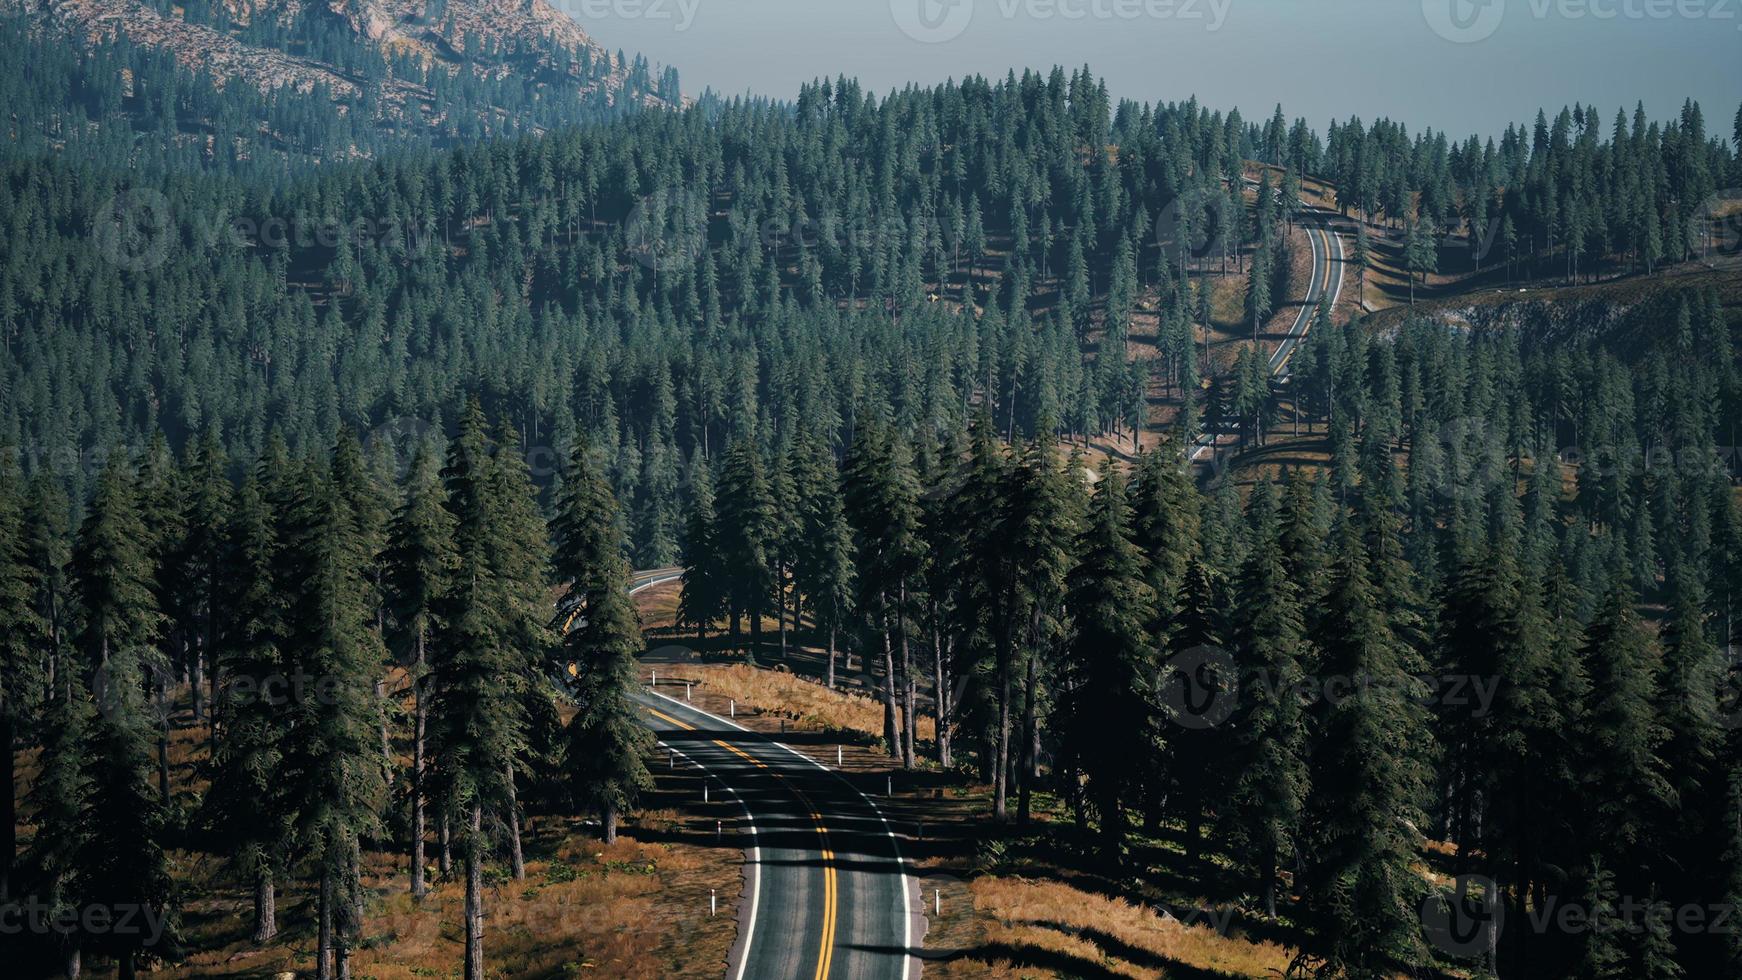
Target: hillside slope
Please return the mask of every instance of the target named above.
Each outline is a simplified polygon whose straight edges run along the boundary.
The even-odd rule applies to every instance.
[[[313,161],[375,155],[391,145],[447,144],[576,124],[632,109],[676,105],[681,99],[675,71],[656,74],[645,61],[609,52],[546,0],[190,0],[183,5],[149,0],[0,0],[0,43],[8,52],[3,82],[12,98],[13,152],[55,151],[91,145],[90,158],[112,162],[117,142],[126,139],[148,156],[160,153],[222,166],[275,154]]]

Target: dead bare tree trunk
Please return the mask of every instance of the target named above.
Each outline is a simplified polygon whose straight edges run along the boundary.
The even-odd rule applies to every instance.
[[[464,980],[485,980],[482,886],[482,810],[480,804],[473,803],[469,819],[469,831],[465,840],[466,862],[465,921],[465,957]]]
[[[319,885],[318,899],[317,980],[332,980],[332,959],[331,955],[333,940],[332,901],[333,883],[330,869],[323,869]]]
[[[893,758],[901,758],[901,743],[897,717],[894,663],[894,656],[887,614],[885,613],[882,633],[883,643],[883,670],[884,674],[883,695],[885,714],[884,722],[885,738],[889,755]]]
[[[424,690],[425,642],[425,631],[420,627],[418,635],[416,656],[413,666],[414,706],[414,730],[413,763],[411,778],[411,894],[420,899],[427,893],[424,870],[425,858],[425,809],[423,787],[427,722],[427,707]]]
[[[902,679],[903,723],[903,766],[912,770],[916,764],[915,748],[916,734],[916,686],[911,654],[911,647],[905,617],[907,597],[907,590],[905,580],[900,586],[898,592],[897,626],[900,636],[900,654]]]
[[[521,832],[521,824],[514,778],[511,768],[507,775],[506,784],[509,790],[508,819],[512,872],[515,880],[525,880],[525,866]]]

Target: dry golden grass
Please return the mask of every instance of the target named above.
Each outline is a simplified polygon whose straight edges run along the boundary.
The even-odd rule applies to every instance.
[[[526,880],[516,882],[495,867],[486,886],[486,958],[492,975],[517,978],[713,976],[724,972],[727,952],[737,933],[735,909],[742,882],[742,851],[683,843],[645,843],[635,838],[665,838],[681,831],[684,818],[673,810],[657,810],[628,817],[620,840],[609,848],[596,841],[597,828],[569,818],[538,817],[531,831]],[[272,977],[284,972],[308,976],[313,963],[312,904],[307,882],[288,877],[279,883],[279,938],[260,947],[250,941],[250,893],[220,854],[175,849],[169,855],[180,898],[185,960],[153,971],[162,976]],[[409,896],[405,856],[366,850],[363,879],[369,894],[364,921],[364,942],[352,961],[358,980],[456,977],[463,960],[463,880],[438,881],[432,868],[429,895],[418,904]],[[172,800],[184,818],[193,814],[207,789],[207,728],[193,723],[184,688],[169,745]],[[35,836],[26,795],[39,775],[39,752],[33,748],[15,756],[23,846]],[[113,976],[112,965],[89,960],[87,976]],[[709,917],[709,889],[718,891],[719,915]]]
[[[568,826],[552,861],[529,861],[525,881],[490,879],[485,891],[487,961],[492,975],[525,978],[589,976],[635,978],[712,975],[724,970],[726,951],[737,933],[733,910],[741,882],[737,852],[641,843],[626,837],[608,847],[584,837],[584,828]],[[365,944],[352,961],[357,977],[384,980],[456,976],[463,957],[464,880],[436,881],[420,903],[404,891],[403,867],[389,856],[369,855],[365,877],[375,896],[367,911]],[[305,894],[292,890],[280,896],[280,924],[292,927],[264,949],[255,947],[240,933],[247,906],[240,895],[208,894],[188,904],[199,924],[188,938],[200,951],[166,973],[179,976],[263,975],[307,969],[313,961],[309,930],[296,928]],[[707,916],[709,887],[719,889],[721,915]],[[221,885],[192,873],[187,883],[201,891]]]
[[[702,689],[715,696],[736,701],[740,711],[747,709],[796,722],[798,727],[843,732],[855,732],[876,738],[883,734],[883,707],[878,700],[829,688],[823,685],[790,673],[760,669],[741,665],[698,665],[685,667],[682,675],[700,677]],[[934,721],[922,712],[917,722],[918,739],[929,741],[935,737]]]
[[[635,601],[645,629],[669,628],[675,622],[679,597],[681,593],[681,581],[672,581],[641,590],[635,594]]]
[[[988,876],[972,882],[969,889],[980,928],[979,944],[987,947],[988,958],[979,958],[972,952],[928,969],[929,976],[944,978],[1049,978],[1082,975],[1100,975],[1160,980],[1171,975],[1170,965],[1227,977],[1269,977],[1283,974],[1294,952],[1276,944],[1222,936],[1209,926],[1190,926],[1156,911],[1119,899],[1108,899],[1060,883]]]

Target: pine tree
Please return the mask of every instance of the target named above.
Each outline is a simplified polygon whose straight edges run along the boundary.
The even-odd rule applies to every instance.
[[[154,433],[135,477],[136,500],[142,525],[147,532],[146,549],[150,571],[150,584],[160,616],[154,653],[142,660],[157,727],[156,752],[159,795],[167,806],[171,798],[169,751],[172,718],[171,687],[185,662],[191,642],[186,629],[189,617],[183,605],[182,579],[177,559],[184,549],[188,527],[185,486],[161,429]]]
[[[1436,233],[1428,219],[1409,221],[1406,229],[1404,250],[1410,288],[1410,304],[1414,306],[1417,280],[1437,271],[1438,263]]]
[[[0,901],[10,898],[17,847],[19,778],[16,772],[14,751],[20,725],[31,717],[43,697],[46,678],[44,660],[47,625],[37,610],[38,575],[26,556],[20,481],[11,450],[0,446],[0,769],[4,769],[4,799],[0,799]]]
[[[804,451],[798,484],[800,516],[800,557],[798,563],[798,584],[818,628],[827,633],[827,685],[835,687],[839,631],[851,621],[855,591],[855,577],[852,530],[846,517],[839,476],[832,457],[823,446],[813,444]]]
[[[1585,742],[1589,756],[1592,815],[1596,833],[1597,856],[1614,871],[1625,894],[1639,895],[1646,883],[1647,858],[1640,849],[1658,823],[1672,792],[1659,751],[1667,734],[1655,713],[1651,698],[1657,658],[1637,614],[1632,594],[1621,584],[1610,593],[1590,627],[1582,658],[1590,667],[1592,699]]]
[[[953,691],[951,708],[967,736],[977,742],[979,768],[983,782],[993,782],[996,701],[982,677],[993,674],[1013,631],[1004,614],[1007,572],[998,528],[1004,512],[1002,499],[1008,462],[998,440],[989,410],[983,404],[975,410],[970,426],[968,450],[954,491],[947,499],[933,566],[937,574],[947,577],[954,584],[949,625],[954,649],[952,655],[961,676],[975,682],[963,688],[959,703]]]
[[[198,443],[190,444],[183,480],[187,490],[187,532],[176,561],[181,597],[177,604],[187,615],[184,631],[193,648],[188,658],[195,722],[206,720],[205,681],[209,674],[215,681],[217,651],[223,616],[222,597],[228,530],[233,488],[226,472],[228,463],[214,432],[208,430]],[[215,742],[216,725],[212,729]]]
[[[1410,748],[1426,737],[1417,698],[1403,664],[1409,656],[1393,633],[1369,577],[1366,551],[1351,519],[1342,517],[1323,620],[1312,633],[1324,679],[1340,678],[1352,687],[1346,696],[1322,700],[1317,706],[1311,755],[1311,787],[1307,804],[1306,916],[1316,936],[1326,975],[1377,979],[1420,962],[1423,957],[1418,910],[1424,885],[1415,868],[1425,776]]]
[[[1726,741],[1721,701],[1729,665],[1711,639],[1706,619],[1707,599],[1696,574],[1678,561],[1669,574],[1669,616],[1662,633],[1663,657],[1656,681],[1656,714],[1667,736],[1660,750],[1674,805],[1654,836],[1667,870],[1657,876],[1668,898],[1678,906],[1720,903],[1727,888],[1724,862],[1713,858],[1724,854],[1735,832],[1723,825],[1736,759],[1725,757]],[[1718,960],[1722,954],[1718,936],[1687,935],[1678,937],[1690,963]]]
[[[430,642],[438,627],[437,612],[450,585],[456,562],[454,551],[454,520],[448,510],[437,459],[428,443],[419,446],[404,480],[403,499],[392,524],[384,557],[388,598],[393,617],[392,645],[400,661],[407,664],[413,691],[413,741],[409,791],[411,852],[410,887],[415,898],[425,895],[426,786],[429,715]]]
[[[1624,938],[1628,930],[1626,924],[1618,921],[1617,903],[1618,897],[1613,875],[1598,859],[1593,861],[1586,875],[1584,906],[1592,924],[1581,936],[1582,951],[1577,970],[1578,980],[1630,980],[1633,976]]]
[[[538,491],[534,485],[516,431],[505,422],[498,426],[497,444],[489,468],[488,497],[491,526],[488,555],[499,589],[505,641],[518,653],[526,682],[523,688],[527,737],[525,749],[514,765],[539,785],[557,781],[562,739],[557,680],[563,668],[549,605],[550,546],[549,530],[537,503]],[[517,881],[525,877],[520,794],[513,771],[507,783],[513,799],[506,816],[511,870]],[[620,521],[613,526],[620,542],[626,538]]]
[[[845,511],[853,530],[858,566],[859,595],[855,603],[866,623],[868,635],[881,641],[885,737],[889,754],[911,768],[914,762],[911,738],[898,708],[906,703],[910,723],[912,698],[903,696],[902,687],[911,683],[907,623],[911,613],[909,592],[920,569],[918,489],[904,448],[895,444],[895,436],[875,426],[863,428],[848,457],[845,478]]]
[[[50,693],[75,671],[70,647],[73,605],[69,575],[71,534],[69,502],[58,481],[45,473],[39,473],[32,483],[22,519],[22,552],[36,586],[32,601],[45,633],[42,666],[45,684]]]
[[[642,723],[632,695],[638,685],[636,656],[643,646],[639,616],[628,593],[630,571],[622,553],[617,529],[618,505],[609,487],[596,471],[585,442],[575,447],[552,529],[557,541],[555,567],[559,581],[566,584],[577,615],[564,640],[565,653],[574,663],[576,713],[567,726],[566,776],[572,797],[599,813],[604,842],[615,842],[620,814],[636,805],[640,793],[652,786],[643,759],[654,743],[651,733]]]
[[[705,643],[710,625],[723,614],[724,604],[723,572],[718,547],[718,528],[712,484],[706,463],[698,458],[692,465],[681,552],[683,571],[677,618],[679,624],[696,628],[698,643]]]
[[[995,546],[1001,571],[997,580],[1004,593],[1000,614],[1005,621],[1005,647],[997,665],[999,718],[997,752],[1002,779],[994,784],[994,817],[1004,820],[1011,769],[1019,776],[1018,819],[1027,821],[1035,773],[1035,730],[1042,677],[1049,671],[1048,656],[1056,648],[1067,576],[1074,560],[1073,545],[1078,531],[1070,481],[1058,471],[1051,442],[1042,439],[1028,445],[1014,465],[1006,469]],[[1018,668],[1022,673],[1023,694],[1020,754],[1013,757],[1011,748],[1014,689]]]
[[[1145,558],[1147,580],[1157,600],[1156,619],[1150,629],[1159,631],[1169,623],[1178,607],[1188,564],[1199,547],[1199,495],[1192,483],[1176,443],[1170,441],[1141,457],[1129,495],[1133,514],[1133,541]]]
[[[1126,802],[1136,797],[1142,776],[1153,768],[1147,757],[1159,750],[1161,737],[1151,702],[1152,642],[1145,619],[1155,597],[1143,579],[1144,563],[1129,537],[1130,518],[1123,482],[1117,472],[1110,472],[1098,488],[1079,549],[1083,559],[1070,573],[1066,606],[1071,624],[1067,651],[1061,663],[1062,691],[1053,721],[1061,747],[1058,765],[1074,797],[1077,778],[1085,785],[1076,808],[1091,810],[1098,819],[1102,857],[1110,863],[1119,861],[1124,845]]]
[[[382,486],[364,457],[363,449],[354,432],[347,428],[336,442],[331,459],[332,477],[335,489],[344,499],[349,515],[356,552],[363,562],[362,573],[365,591],[361,598],[369,615],[369,621],[378,637],[384,633],[386,606],[382,553],[385,547],[391,514],[388,502],[388,489]],[[382,713],[379,723],[382,758],[387,765],[392,766],[392,755],[387,732],[385,678],[388,666],[385,662],[377,666],[374,688]]]
[[[1183,822],[1186,862],[1197,867],[1202,855],[1204,818],[1227,790],[1229,742],[1217,728],[1227,720],[1221,709],[1235,693],[1236,679],[1226,658],[1226,581],[1205,561],[1194,558],[1186,567],[1178,608],[1168,628],[1168,660],[1163,664],[1161,682],[1173,726],[1169,730],[1166,770],[1168,808]],[[1199,692],[1208,692],[1208,700],[1198,702]],[[1190,697],[1178,697],[1173,692],[1192,692]]]
[[[228,523],[223,602],[228,611],[218,642],[217,676],[222,678],[213,710],[223,729],[213,759],[211,789],[203,803],[200,821],[253,889],[253,941],[263,944],[277,936],[276,887],[287,861],[293,816],[282,779],[289,673],[281,648],[291,597],[284,579],[277,520],[263,494],[259,477],[251,473],[236,496]]]
[[[1241,697],[1230,723],[1235,743],[1229,824],[1242,864],[1258,879],[1267,915],[1275,920],[1278,863],[1298,838],[1307,785],[1305,716],[1296,693],[1305,679],[1306,639],[1296,584],[1290,576],[1283,549],[1275,493],[1267,481],[1256,487],[1248,507],[1254,540],[1237,585],[1237,606],[1232,641]]]
[[[1273,251],[1268,241],[1260,241],[1254,252],[1245,291],[1245,299],[1247,319],[1252,325],[1254,346],[1259,344],[1261,327],[1272,311],[1273,299],[1271,294],[1273,273]]]
[[[45,904],[51,916],[75,916],[88,905],[85,895],[86,884],[79,863],[90,828],[83,820],[91,793],[89,754],[96,713],[84,684],[81,671],[69,671],[57,685],[45,712],[39,770],[28,797],[38,828],[25,859],[33,882],[32,896]],[[74,980],[80,975],[85,938],[75,931],[60,939],[65,977]]]
[[[142,670],[151,671],[156,665],[155,644],[163,621],[152,586],[154,569],[148,547],[152,539],[141,518],[134,482],[122,463],[112,461],[103,471],[74,548],[72,564],[74,591],[82,614],[83,630],[81,645],[92,666],[100,669],[118,650],[133,649]]]
[[[770,551],[777,531],[774,504],[759,451],[747,441],[739,440],[728,449],[722,468],[717,497],[716,541],[722,570],[721,582],[730,618],[733,647],[745,650],[752,664],[761,639],[761,620],[773,591]],[[739,642],[741,621],[747,617],[749,623],[750,643],[746,647]]]
[[[492,491],[492,464],[482,409],[474,399],[464,415],[458,437],[451,443],[443,476],[454,521],[456,564],[451,587],[440,607],[431,677],[431,740],[434,747],[432,798],[438,800],[441,811],[456,818],[466,867],[465,924],[465,980],[484,978],[483,864],[487,850],[485,815],[505,823],[514,805],[512,766],[525,747],[525,659],[509,646],[512,630],[504,614],[506,590],[492,561],[491,537],[498,529]]]
[[[137,909],[141,921],[159,924],[144,929],[95,932],[84,937],[84,948],[114,958],[120,980],[135,978],[140,956],[172,957],[179,945],[173,882],[163,842],[171,818],[159,792],[152,785],[152,713],[146,702],[147,683],[137,646],[119,646],[111,649],[102,669],[104,687],[97,715],[91,722],[84,778],[90,788],[78,818],[82,829],[72,861],[77,871],[79,901],[84,908]]]
[[[294,821],[293,838],[316,876],[318,917],[317,974],[323,979],[349,977],[350,957],[362,939],[361,842],[380,836],[388,779],[380,743],[381,706],[376,687],[385,653],[373,625],[377,611],[371,573],[375,557],[359,527],[360,518],[337,475],[310,470],[302,480],[284,539],[290,608],[281,652],[293,677],[318,679],[286,699],[282,777]],[[355,438],[344,433],[334,455],[342,457]]]

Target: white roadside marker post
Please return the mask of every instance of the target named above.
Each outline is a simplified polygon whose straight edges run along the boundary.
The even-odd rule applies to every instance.
[[[941,917],[941,889],[934,887],[934,917]]]
[[[657,689],[657,669],[652,669],[651,676],[652,677],[650,686]]]
[[[723,821],[717,820],[716,823],[716,838],[717,842],[723,839]]]
[[[704,803],[710,803],[710,786],[705,780],[704,785]]]
[[[837,766],[838,768],[842,766],[842,747],[838,745],[837,748]]]
[[[735,699],[731,699],[729,702],[729,717],[735,718]]]
[[[710,917],[717,915],[717,893],[715,889],[710,889]]]
[[[691,683],[686,681],[685,685],[686,689],[685,698],[686,702],[691,701]]]

